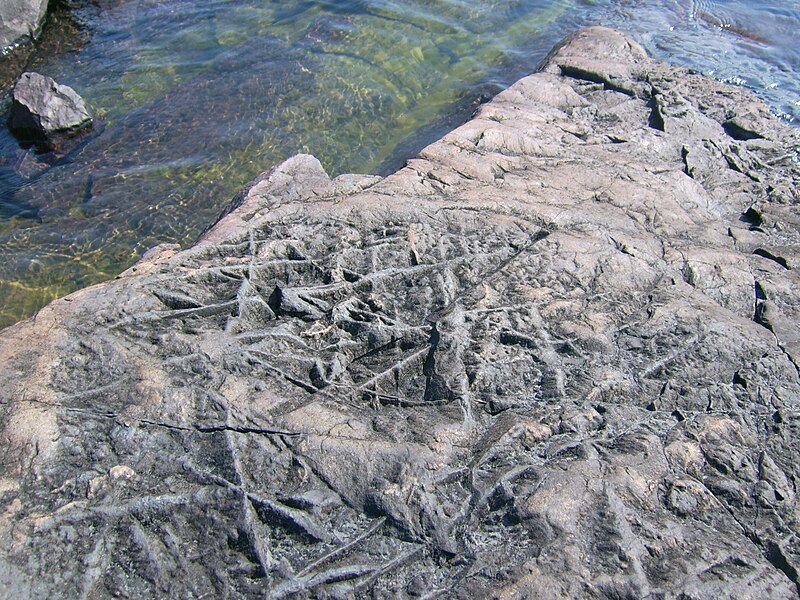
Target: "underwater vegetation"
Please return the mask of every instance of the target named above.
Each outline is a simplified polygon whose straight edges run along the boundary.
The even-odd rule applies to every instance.
[[[7,131],[0,131],[0,328],[30,315],[51,299],[118,274],[158,242],[190,243],[224,208],[245,183],[270,166],[299,151],[315,154],[332,175],[348,172],[387,173],[401,166],[405,159],[470,117],[476,106],[512,82],[532,72],[557,40],[580,25],[601,24],[624,29],[656,56],[759,91],[788,122],[800,115],[800,52],[795,41],[800,15],[793,1],[726,2],[675,0],[636,2],[545,0],[206,0],[70,0],[71,10],[52,15],[36,48],[27,56],[0,63],[0,92],[7,92],[15,69],[36,70],[76,89],[96,111],[99,132],[65,156],[39,155],[20,147]]]
[[[32,181],[1,181],[3,198],[0,232],[0,327],[29,315],[54,297],[116,275],[158,242],[188,243],[214,218],[245,183],[276,162],[298,152],[314,153],[332,174],[347,172],[383,172],[401,165],[404,158],[469,116],[477,105],[532,68],[557,36],[553,25],[566,9],[564,2],[457,2],[453,1],[359,2],[150,2],[130,0],[101,11],[89,4],[76,6],[78,20],[84,19],[83,45],[64,55],[36,57],[32,63],[40,70],[77,89],[103,120],[103,131],[57,165],[1,142],[6,164],[16,164]]]

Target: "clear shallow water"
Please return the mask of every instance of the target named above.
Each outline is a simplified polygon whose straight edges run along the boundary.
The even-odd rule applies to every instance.
[[[40,156],[21,149],[5,130],[0,136],[0,327],[28,315],[52,298],[117,274],[153,245],[163,242],[190,243],[250,178],[280,160],[299,151],[316,154],[332,175],[344,172],[386,172],[449,129],[468,118],[476,105],[535,68],[556,41],[579,25],[604,24],[624,29],[655,55],[755,89],[787,120],[800,119],[800,55],[794,40],[800,24],[800,9],[791,2],[629,2],[546,0],[363,0],[359,1],[121,0],[96,3],[74,2],[72,16],[53,19],[28,66],[74,87],[101,115],[102,131],[66,157]]]

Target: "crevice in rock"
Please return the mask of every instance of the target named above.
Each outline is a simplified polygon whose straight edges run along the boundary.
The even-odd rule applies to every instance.
[[[741,174],[746,175],[745,171],[742,168],[734,158],[727,152],[722,151],[723,157],[727,164],[729,169]]]
[[[156,314],[153,318],[164,320],[180,319],[194,317],[208,317],[215,316],[227,313],[234,316],[238,310],[239,306],[238,300],[232,300],[218,304],[204,305],[193,308],[179,309]]]
[[[753,251],[753,254],[767,259],[772,261],[778,264],[784,268],[784,269],[791,270],[787,260],[785,258],[773,254],[767,250],[762,248],[758,248]]]
[[[156,290],[152,293],[168,308],[174,310],[181,310],[196,309],[202,307],[203,304],[192,298],[183,294],[166,290]]]
[[[562,75],[571,78],[604,85],[604,89],[621,93],[630,97],[636,97],[635,91],[620,85],[601,74],[594,71],[585,70],[573,65],[559,65]]]
[[[764,139],[764,136],[754,130],[748,129],[733,120],[729,120],[721,124],[726,134],[736,141],[746,141],[754,139]]]
[[[286,381],[311,394],[315,394],[320,391],[310,383],[306,383],[292,376],[278,368],[260,359],[255,355],[261,355],[267,358],[271,358],[270,356],[256,349],[252,349],[247,352],[248,359],[279,376]]]
[[[746,389],[748,388],[748,384],[746,380],[740,375],[739,371],[735,371],[733,376],[732,385],[737,385],[741,386]]]
[[[307,536],[315,542],[330,543],[335,537],[327,531],[309,515],[302,511],[285,505],[277,501],[243,490],[239,490],[245,493],[259,514],[259,518],[265,522],[276,522],[288,531],[298,534]]]
[[[687,264],[682,265],[681,272],[682,278],[684,282],[693,287],[696,287],[697,282],[696,279],[695,274],[691,267]]]
[[[751,206],[740,216],[740,221],[749,225],[751,230],[758,231],[762,231],[761,227],[764,223],[763,216],[760,211]]]
[[[209,425],[205,426],[201,425],[184,426],[145,419],[141,419],[137,421],[143,425],[160,427],[172,430],[188,432],[196,432],[204,434],[211,434],[223,432],[228,432],[244,434],[273,435],[291,436],[295,437],[303,434],[299,432],[292,432],[275,429],[241,426],[221,425]]]
[[[764,327],[774,333],[773,327],[765,315],[767,297],[765,292],[761,285],[758,281],[754,281],[754,313],[752,319],[754,322]]]
[[[538,348],[536,341],[530,337],[519,333],[508,330],[503,330],[500,334],[499,340],[502,345],[517,345],[528,349],[535,350]]]
[[[790,564],[780,546],[773,541],[768,541],[764,546],[765,552],[765,556],[770,563],[777,569],[785,574],[795,585],[800,594],[800,577],[796,568]]]
[[[228,432],[244,434],[273,435],[277,435],[295,437],[303,434],[300,432],[293,432],[267,428],[263,428],[240,426],[219,425],[213,426],[200,426],[196,425],[192,428],[198,432],[206,434],[209,433]]]
[[[795,567],[791,565],[779,545],[775,542],[771,540],[764,540],[759,536],[758,532],[746,525],[735,513],[732,507],[723,499],[714,494],[721,507],[723,507],[736,524],[741,528],[742,532],[745,536],[760,552],[771,565],[786,576],[795,586],[800,594],[800,575]]]
[[[335,548],[316,560],[310,563],[297,573],[297,577],[303,577],[308,574],[314,572],[318,567],[344,555],[351,549],[374,534],[386,523],[387,517],[383,516],[378,518],[362,533],[356,536],[342,545]]]
[[[647,103],[647,107],[651,110],[648,119],[648,126],[659,131],[665,132],[665,121],[658,98],[657,93],[652,93]]]
[[[136,419],[129,421],[123,416],[110,412],[101,412],[69,407],[64,407],[65,411],[85,415],[96,418],[113,420],[127,427],[135,423],[143,426],[156,427],[183,432],[193,432],[205,434],[212,434],[222,432],[228,432],[244,434],[271,435],[276,435],[296,437],[304,434],[301,432],[293,432],[276,429],[242,426],[235,426],[222,424],[218,425],[193,425],[187,426],[146,419]],[[41,403],[56,407],[61,406],[53,403]]]
[[[437,372],[436,357],[436,353],[439,349],[441,341],[441,335],[435,322],[431,331],[429,343],[429,350],[425,359],[423,369],[423,373],[426,379],[423,398],[427,402],[451,401],[455,398],[453,392],[447,384],[445,378]]]
[[[781,351],[787,358],[794,367],[797,374],[798,380],[800,380],[800,365],[795,359],[786,349],[779,341],[778,343],[778,347]]]
[[[693,170],[690,166],[688,162],[689,150],[686,146],[682,146],[681,152],[681,156],[683,164],[683,172],[688,176],[694,179],[694,175]]]

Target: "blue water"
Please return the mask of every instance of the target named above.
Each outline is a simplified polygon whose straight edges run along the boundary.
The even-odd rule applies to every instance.
[[[594,17],[595,22],[618,28],[630,34],[653,55],[661,59],[697,70],[707,75],[751,89],[763,98],[780,117],[796,125],[800,124],[800,1],[778,0],[749,2],[724,0],[680,1],[659,0],[655,2],[580,3],[590,6],[608,7]]]
[[[265,0],[118,0],[99,3],[74,0],[72,13],[52,19],[27,66],[75,88],[98,111],[99,133],[67,155],[41,155],[20,147],[5,129],[0,135],[0,327],[28,315],[53,298],[118,273],[158,242],[190,243],[249,178],[295,152],[315,153],[330,172],[388,172],[445,132],[468,118],[476,105],[534,69],[556,41],[581,25],[600,24],[621,28],[658,57],[752,89],[789,123],[800,122],[800,51],[796,40],[800,25],[800,7],[796,1],[753,2],[505,0],[363,0],[357,1]]]

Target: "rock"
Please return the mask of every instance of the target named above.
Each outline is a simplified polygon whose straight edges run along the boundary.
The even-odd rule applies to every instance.
[[[28,72],[21,75],[13,91],[13,99],[8,124],[12,132],[23,141],[33,141],[49,147],[62,145],[64,141],[87,131],[92,126],[92,118],[82,98],[70,87],[56,83],[53,79],[33,72]]]
[[[800,563],[800,524],[796,492],[800,476],[800,279],[793,263],[800,247],[798,133],[775,120],[750,93],[653,61],[619,32],[595,27],[578,32],[552,53],[540,72],[519,81],[480,109],[474,119],[424,150],[402,170],[385,178],[348,176],[331,179],[311,155],[295,156],[256,179],[193,248],[160,247],[116,280],[74,293],[0,334],[0,586],[14,597],[396,597],[599,598],[678,597],[797,598]]]
[[[46,13],[48,5],[48,0],[1,0],[0,5],[0,50],[5,52],[15,45],[22,41],[33,39],[37,37]]]

